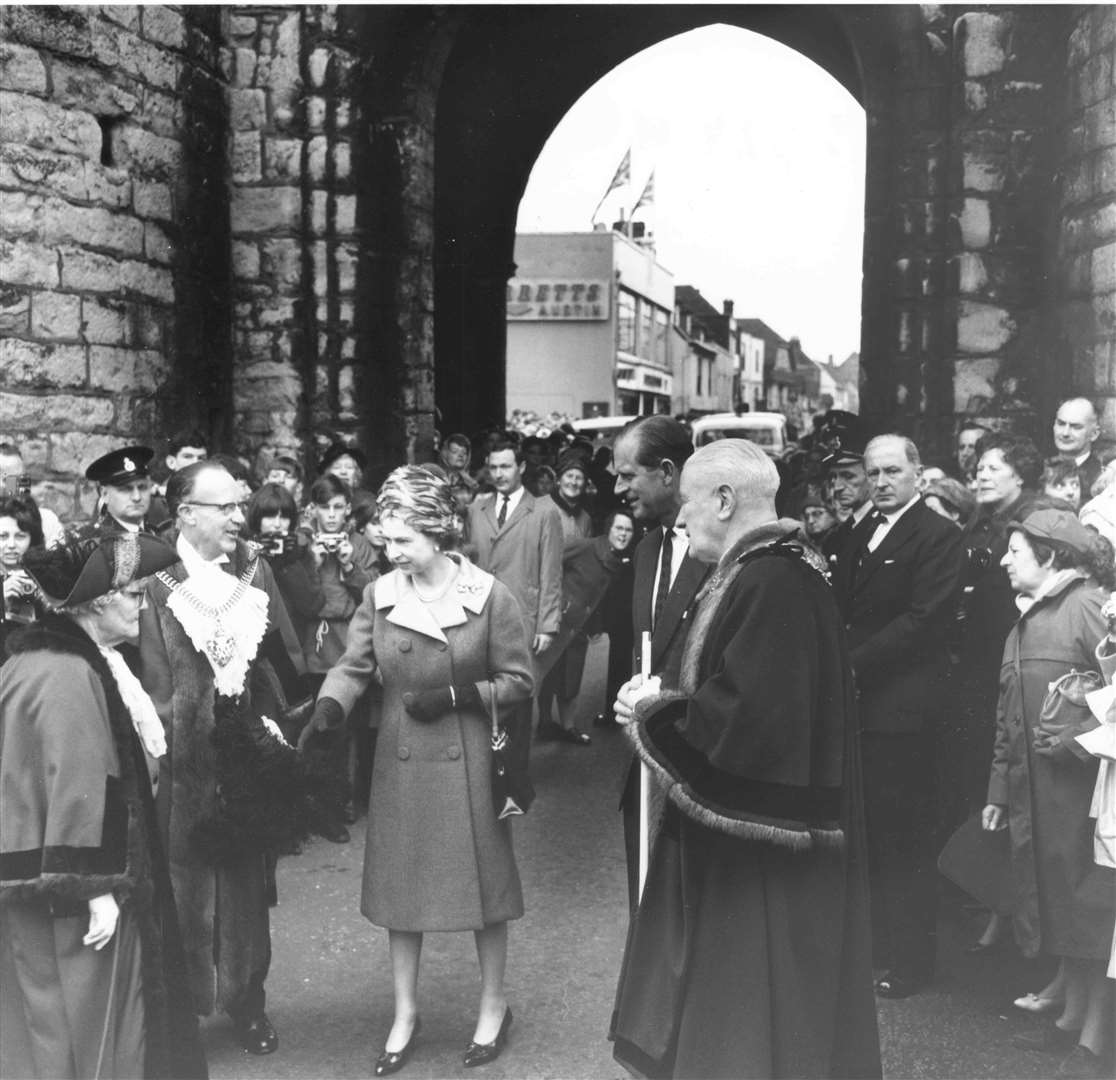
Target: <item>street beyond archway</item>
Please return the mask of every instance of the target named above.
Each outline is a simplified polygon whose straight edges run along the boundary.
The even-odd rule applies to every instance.
[[[626,1074],[612,1059],[606,1035],[627,926],[624,862],[617,797],[627,749],[620,732],[594,733],[593,747],[584,749],[561,743],[536,744],[531,754],[538,799],[529,816],[514,823],[515,840],[527,907],[526,917],[511,926],[507,991],[516,1018],[507,1049],[496,1063],[475,1072],[495,1078],[620,1078]],[[391,987],[386,933],[368,923],[358,911],[364,832],[363,820],[347,846],[316,841],[278,867],[280,905],[272,913],[274,956],[268,984],[268,1010],[281,1038],[277,1054],[257,1059],[243,1053],[223,1017],[205,1021],[205,1039],[213,1078],[367,1078],[391,1021]],[[990,957],[966,955],[963,947],[979,933],[979,918],[951,904],[940,928],[942,962],[939,976],[928,992],[903,1001],[880,1001],[879,1016],[885,1076],[892,1078],[1035,1080],[1053,1075],[1058,1059],[1011,1048],[1010,1034],[1027,1029],[1029,1020],[1011,1006],[1011,998],[1041,985],[1043,972],[1004,949]],[[416,1052],[400,1076],[417,1080],[468,1075],[460,1058],[472,1031],[479,983],[471,934],[427,934],[420,988],[423,1030]],[[604,649],[592,646],[580,703],[587,714],[596,713],[603,686]]]

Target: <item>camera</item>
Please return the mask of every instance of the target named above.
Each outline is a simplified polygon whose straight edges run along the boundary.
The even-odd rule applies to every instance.
[[[16,476],[5,476],[3,479],[2,488],[5,493],[23,499],[30,497],[31,493],[32,480],[30,476],[26,474]]]
[[[332,554],[336,553],[341,542],[347,538],[345,532],[334,532],[330,533],[322,532],[316,532],[314,535],[314,542],[321,545],[326,552]]]
[[[288,535],[260,535],[252,538],[253,542],[260,546],[262,554],[267,557],[277,557],[289,553],[295,547],[295,537]]]

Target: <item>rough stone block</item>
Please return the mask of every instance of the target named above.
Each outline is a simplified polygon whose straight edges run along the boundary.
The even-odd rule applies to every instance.
[[[130,30],[138,30],[140,23],[140,14],[138,5],[129,5],[105,4],[100,6],[101,14],[106,18]]]
[[[125,123],[120,130],[118,144],[121,154],[121,165],[131,170],[138,178],[172,182],[180,175],[183,157],[182,147],[178,141],[158,136],[135,125]]]
[[[1085,149],[1089,150],[1116,145],[1116,95],[1085,110]]]
[[[46,6],[38,7],[9,5],[6,13],[9,33],[14,40],[30,45],[43,47],[57,53],[85,57],[91,56],[93,52],[90,32],[93,9],[70,5]]]
[[[94,48],[98,60],[108,68],[120,70],[157,88],[171,91],[177,87],[180,69],[180,63],[174,53],[142,39],[133,33],[121,30],[107,35],[104,26],[99,24],[94,27]]]
[[[328,221],[327,215],[328,205],[328,193],[319,189],[311,192],[311,225],[312,233],[316,236],[324,235],[327,229]]]
[[[1109,243],[1095,248],[1091,254],[1091,274],[1093,289],[1097,292],[1108,292],[1116,290],[1116,243]]]
[[[232,162],[233,180],[237,183],[258,183],[262,178],[260,135],[258,131],[253,130],[245,132],[238,132],[233,135],[232,144]]]
[[[240,39],[245,38],[254,38],[259,26],[258,20],[250,15],[238,15],[230,16],[229,23],[229,31],[233,37]]]
[[[981,415],[996,396],[995,385],[1000,373],[1003,361],[999,358],[956,360],[953,365],[954,411],[959,414]]]
[[[962,299],[958,307],[957,330],[957,344],[960,352],[970,354],[989,354],[998,352],[1013,339],[1017,325],[1009,312],[999,307]]]
[[[33,293],[31,317],[31,334],[37,338],[64,339],[78,341],[81,329],[81,298],[77,295],[46,291]]]
[[[148,302],[129,304],[130,339],[142,348],[160,350],[164,347],[164,316],[162,310]]]
[[[174,94],[160,91],[147,86],[143,91],[142,122],[152,133],[165,138],[177,139],[186,126],[185,112],[181,98]]]
[[[336,196],[335,205],[335,231],[340,235],[345,236],[353,234],[356,230],[356,197],[351,195]]]
[[[100,390],[113,393],[150,393],[156,391],[169,375],[169,366],[162,354],[156,351],[98,346],[91,346],[89,352],[89,377],[90,385]]]
[[[302,142],[296,139],[288,139],[266,138],[264,146],[264,170],[267,180],[295,180],[301,175],[301,158]]]
[[[337,248],[335,257],[337,269],[337,287],[340,293],[350,293],[355,289],[357,271],[359,263],[359,253],[352,245],[340,244]]]
[[[44,198],[19,192],[2,192],[0,196],[0,213],[8,230],[14,235],[27,235],[51,245],[72,244],[104,249],[129,255],[140,255],[143,249],[143,224],[131,216],[116,213],[97,207],[79,207],[54,198]]]
[[[32,388],[76,388],[85,385],[86,377],[85,348],[80,345],[58,345],[11,338],[0,339],[0,376],[6,386]]]
[[[167,304],[173,303],[175,298],[172,270],[161,267],[157,267],[141,262],[129,260],[121,264],[121,271],[125,288],[144,295]]]
[[[318,47],[311,52],[308,62],[311,86],[319,90],[325,85],[331,56],[330,50],[323,47]]]
[[[291,187],[254,188],[238,187],[232,191],[231,206],[231,225],[234,234],[260,233],[290,233],[298,230],[301,216],[301,201],[299,189]]]
[[[960,52],[961,67],[967,78],[978,78],[995,74],[1003,70],[1007,54],[1007,44],[1010,33],[1011,23],[1008,17],[989,13],[969,12],[957,19],[954,25],[954,41]]]
[[[99,116],[118,116],[134,114],[139,106],[138,96],[111,81],[111,77],[97,68],[71,62],[55,61],[51,69],[52,85],[51,101],[58,105],[80,108]]]
[[[58,253],[61,275],[61,282],[64,288],[82,291],[114,292],[124,284],[123,261],[107,255],[86,251],[77,247],[63,247]]]
[[[262,328],[273,328],[291,325],[295,319],[295,302],[293,298],[277,297],[265,306],[260,307],[257,316],[258,325]]]
[[[266,100],[264,91],[257,89],[233,89],[229,91],[230,115],[230,123],[233,131],[245,131],[262,128],[266,122]]]
[[[142,7],[142,32],[143,36],[159,45],[173,49],[181,49],[185,43],[185,24],[181,15],[167,6],[151,4]]]
[[[303,83],[300,74],[300,52],[301,40],[299,11],[292,8],[287,13],[278,26],[275,36],[275,47],[266,80],[272,107],[295,103],[301,95]]]
[[[349,131],[351,120],[351,109],[349,100],[342,99],[335,104],[334,123],[335,128],[338,133],[345,133]]]
[[[82,308],[83,337],[90,343],[113,345],[126,344],[128,336],[125,304],[121,301],[86,297],[83,301]]]
[[[164,230],[157,225],[149,222],[144,225],[144,254],[147,259],[165,266],[173,263],[174,251],[174,245]]]
[[[169,221],[173,219],[173,204],[171,187],[167,184],[138,180],[134,182],[133,199],[133,206],[136,214],[142,217]]]
[[[85,158],[100,158],[102,140],[101,129],[93,115],[87,112],[64,108],[25,94],[0,90],[0,143],[22,145],[76,155]]]
[[[120,436],[71,432],[50,435],[50,452],[51,468],[55,472],[81,476],[89,465],[98,458],[120,447]]]
[[[84,165],[84,174],[85,198],[92,202],[118,209],[122,209],[130,204],[132,197],[132,182],[126,170],[104,166],[92,161],[86,161]]]
[[[0,44],[0,89],[9,90],[30,94],[45,94],[47,87],[46,68],[37,50],[3,40]]]
[[[991,215],[988,202],[982,199],[965,198],[958,219],[963,247],[970,250],[979,250],[987,247],[991,240]]]
[[[272,282],[278,290],[298,289],[301,279],[301,242],[293,239],[266,240],[261,246],[261,277]]]
[[[319,96],[311,96],[306,99],[305,105],[307,129],[312,132],[319,132],[324,130],[327,112],[326,98]]]
[[[235,49],[234,55],[233,80],[236,87],[242,89],[252,87],[255,80],[257,67],[257,55],[253,49],[240,47]]]
[[[1097,53],[1084,64],[1079,72],[1068,72],[1068,79],[1074,104],[1087,107],[1103,100],[1112,93],[1113,81],[1114,57],[1112,51],[1108,50]]]
[[[0,335],[23,336],[30,333],[30,294],[10,287],[0,286]]]
[[[958,290],[961,295],[973,296],[982,294],[988,283],[988,277],[983,258],[978,254],[967,252],[961,254],[954,260],[957,273]]]
[[[232,247],[232,260],[234,276],[242,280],[256,280],[260,273],[260,256],[258,247],[254,243],[242,241],[234,241]]]
[[[7,285],[29,285],[53,288],[59,286],[59,271],[57,255],[53,250],[40,244],[19,240],[11,241],[0,238],[0,281]]]
[[[328,150],[328,143],[326,137],[320,135],[309,139],[307,164],[309,174],[313,183],[320,184],[324,182],[326,173],[326,157]]]

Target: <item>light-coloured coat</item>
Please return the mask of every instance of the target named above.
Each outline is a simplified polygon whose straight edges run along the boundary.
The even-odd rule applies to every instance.
[[[477,566],[493,575],[510,590],[519,603],[529,640],[538,634],[557,634],[561,624],[563,531],[560,511],[549,497],[537,498],[525,491],[513,512],[509,515],[502,528],[497,525],[497,495],[493,493],[478,496],[469,509],[469,536],[474,549]]]
[[[347,652],[326,677],[318,698],[331,697],[348,713],[377,672],[384,685],[383,713],[372,780],[361,911],[374,924],[399,931],[475,930],[523,915],[523,900],[507,821],[496,821],[491,794],[490,719],[482,710],[451,710],[431,721],[419,721],[406,712],[404,694],[475,683],[487,708],[492,685],[500,708],[528,699],[532,690],[531,659],[518,606],[509,589],[462,557],[452,556],[459,564],[457,579],[443,598],[428,604],[419,599],[407,574],[395,570],[368,587],[351,624]]]

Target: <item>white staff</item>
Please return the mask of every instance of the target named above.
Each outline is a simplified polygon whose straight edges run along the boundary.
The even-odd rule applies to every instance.
[[[649,766],[641,760],[640,765],[639,798],[638,870],[638,892],[641,899],[648,871],[649,859],[650,797],[651,782]],[[644,685],[651,676],[651,632],[644,631],[641,640],[641,672]]]

